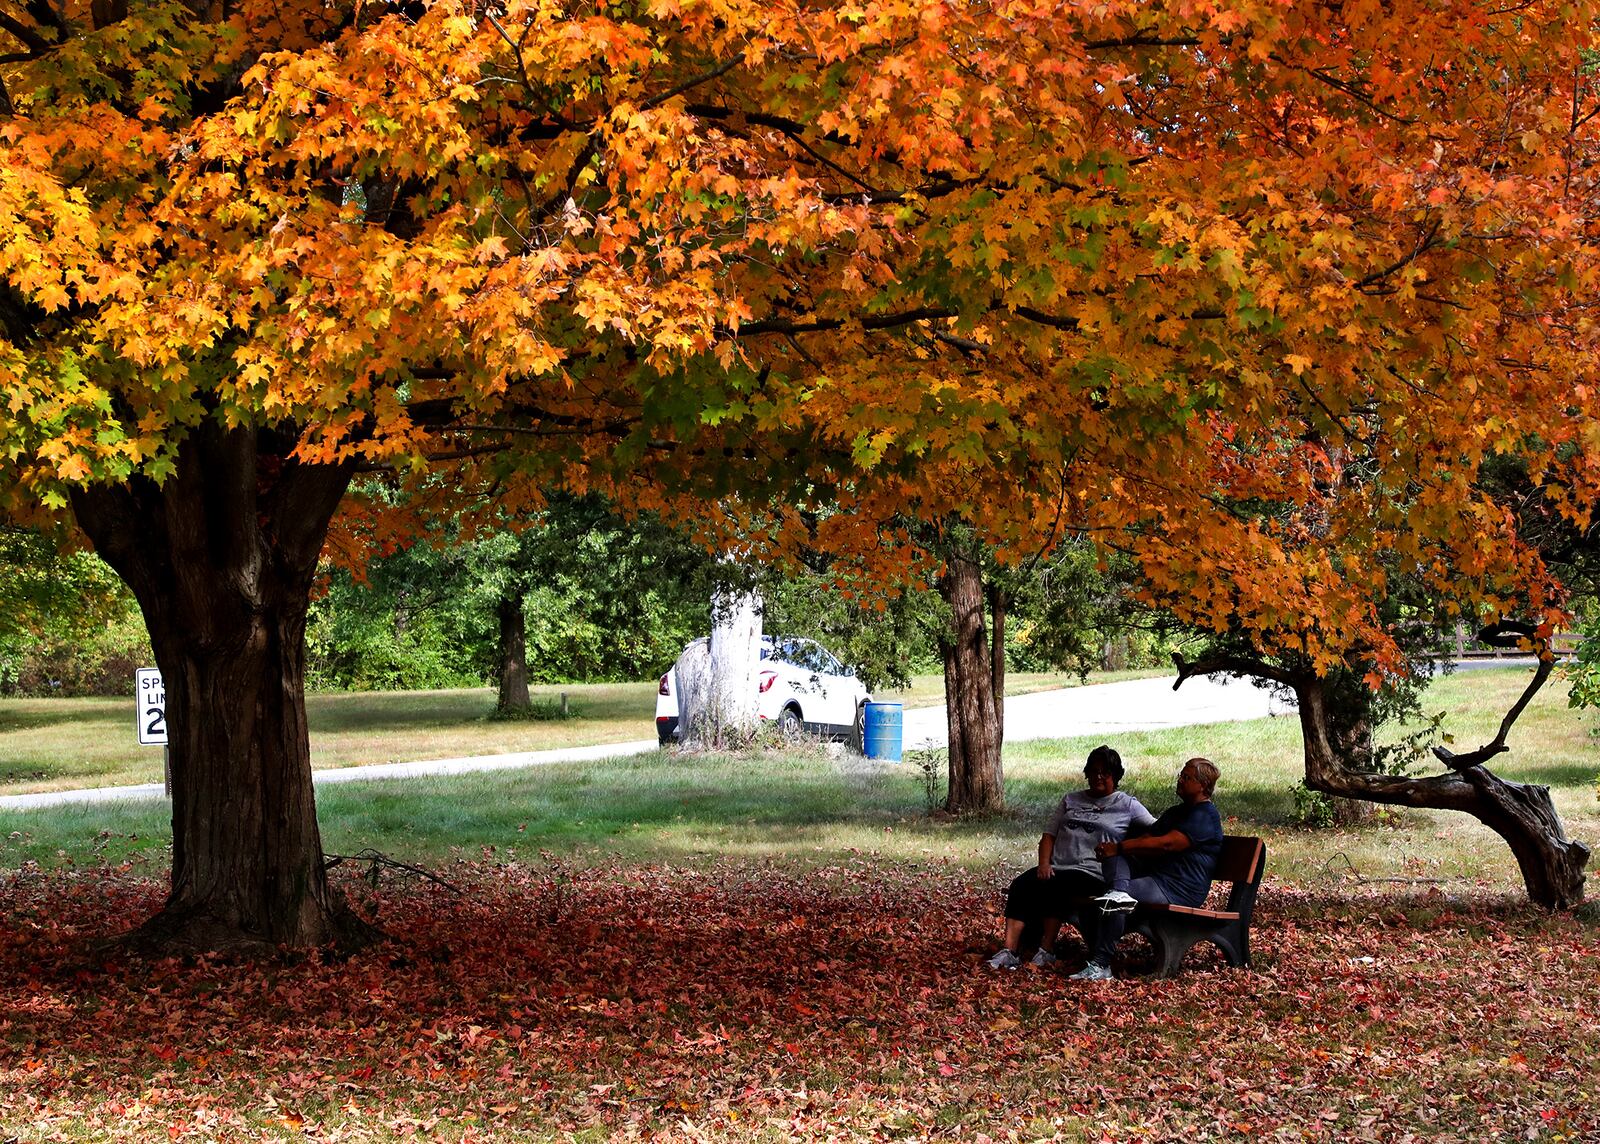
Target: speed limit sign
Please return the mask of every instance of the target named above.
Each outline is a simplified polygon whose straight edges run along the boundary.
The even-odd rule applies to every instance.
[[[168,735],[165,712],[165,696],[163,679],[159,670],[152,668],[136,669],[137,725],[139,745],[167,745]]]

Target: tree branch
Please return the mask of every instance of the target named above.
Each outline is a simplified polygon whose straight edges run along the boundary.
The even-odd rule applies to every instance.
[[[1209,655],[1195,661],[1186,661],[1180,653],[1174,652],[1171,657],[1179,675],[1172,688],[1176,691],[1188,678],[1221,672],[1234,675],[1259,677],[1296,689],[1306,682],[1301,675],[1252,657],[1220,653]]]
[[[37,29],[21,22],[4,11],[0,11],[0,29],[10,34],[30,49],[33,55],[41,54],[50,50],[54,45],[43,37]]]
[[[691,78],[664,92],[643,101],[639,106],[643,109],[653,108],[687,91],[716,79],[730,71],[744,62],[744,54],[740,52],[727,62],[710,71]]]
[[[1443,763],[1458,772],[1477,766],[1491,757],[1507,751],[1506,740],[1514,723],[1553,671],[1554,659],[1550,653],[1548,639],[1538,636],[1535,626],[1519,621],[1504,620],[1481,630],[1478,635],[1479,642],[1502,648],[1520,648],[1525,640],[1534,643],[1540,662],[1533,678],[1521,696],[1504,717],[1494,740],[1474,750],[1457,754],[1440,745],[1433,748],[1434,755]]]
[[[1198,37],[1190,36],[1165,38],[1140,33],[1130,37],[1088,41],[1083,46],[1089,50],[1100,50],[1143,47],[1198,47],[1202,42]],[[1225,42],[1230,37],[1224,37]]]
[[[846,319],[818,319],[810,321],[791,321],[772,319],[742,324],[735,332],[740,337],[774,333],[787,334],[833,331],[855,324],[866,330],[888,329],[921,321],[957,317],[957,311],[944,308],[925,307],[899,313]]]
[[[1390,265],[1370,273],[1355,283],[1353,289],[1364,292],[1368,288],[1414,261],[1432,248],[1435,239],[1439,232],[1441,225],[1440,221],[1436,219],[1426,233],[1411,252],[1405,255]]]

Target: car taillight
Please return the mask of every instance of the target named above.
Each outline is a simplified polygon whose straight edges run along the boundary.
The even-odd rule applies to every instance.
[[[758,688],[759,693],[765,693],[769,691],[775,683],[777,676],[776,672],[770,671],[764,671],[760,673]]]
[[[664,696],[670,695],[670,686],[669,688],[670,673],[662,676],[659,681],[658,694]]]

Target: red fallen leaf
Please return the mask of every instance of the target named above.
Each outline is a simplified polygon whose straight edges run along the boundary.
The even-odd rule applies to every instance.
[[[1513,1139],[1561,1128],[1573,1139],[1599,1139],[1600,1118],[1583,1097],[1595,1026],[1592,976],[1600,935],[1566,919],[1533,918],[1492,904],[1455,910],[1472,924],[1436,931],[1423,918],[1387,932],[1384,972],[1348,969],[1372,936],[1370,922],[1394,896],[1263,889],[1257,970],[1239,974],[1209,962],[1168,983],[1128,976],[1115,1003],[1076,992],[1056,974],[1002,979],[972,972],[995,938],[984,917],[986,875],[840,866],[800,876],[726,861],[692,872],[609,863],[591,870],[455,865],[450,877],[470,890],[467,901],[386,889],[381,912],[397,943],[348,959],[267,965],[76,961],[81,933],[130,924],[162,891],[123,875],[70,873],[5,882],[0,898],[0,1121],[129,1122],[131,1135],[249,1136],[240,1116],[290,1114],[260,1093],[266,1075],[286,1107],[319,1086],[351,1089],[347,1115],[417,1138],[433,1123],[458,1141],[536,1135],[538,1126],[601,1138],[666,1139],[665,1100],[721,1144],[775,1130],[802,1140],[882,1136],[881,1123],[925,1123],[933,1114],[927,1087],[959,1089],[966,1135],[1004,1137],[1017,1107],[1080,1118],[1084,1139],[1203,1139],[1232,1130],[1258,1109],[1332,1135],[1376,1124],[1422,1127],[1397,1101],[1427,1110],[1430,1138]],[[1131,1078],[1101,1053],[1112,1028],[1154,1006],[1185,1015],[1183,1035],[1149,1037],[1150,1068]],[[1470,1100],[1432,1101],[1450,1046],[1503,1066],[1486,1070]],[[1502,978],[1509,971],[1524,997],[1561,997],[1579,1019],[1525,1041],[1525,1002],[1508,1003]],[[785,940],[794,956],[776,962],[748,940],[772,914],[809,919]],[[594,917],[603,958],[572,958],[555,914]],[[1549,957],[1515,960],[1472,936],[1487,918],[1520,949],[1537,940]],[[153,1044],[209,1070],[173,1069],[151,1087]],[[6,1045],[21,1046],[42,1068],[3,1075]],[[6,940],[38,916],[63,919],[25,944]],[[1379,1005],[1392,1023],[1377,1038],[1365,1006]],[[450,949],[449,959],[396,958],[397,952]],[[825,957],[842,972],[818,979],[808,967]],[[472,1116],[495,1119],[487,1132],[469,1127]]]

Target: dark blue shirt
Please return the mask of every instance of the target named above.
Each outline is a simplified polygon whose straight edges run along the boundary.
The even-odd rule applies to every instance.
[[[1173,905],[1200,906],[1205,902],[1221,849],[1223,832],[1220,814],[1211,801],[1194,804],[1181,803],[1164,812],[1149,830],[1149,835],[1161,835],[1175,830],[1184,834],[1190,841],[1189,849],[1170,855],[1168,861],[1149,873],[1161,883]]]

